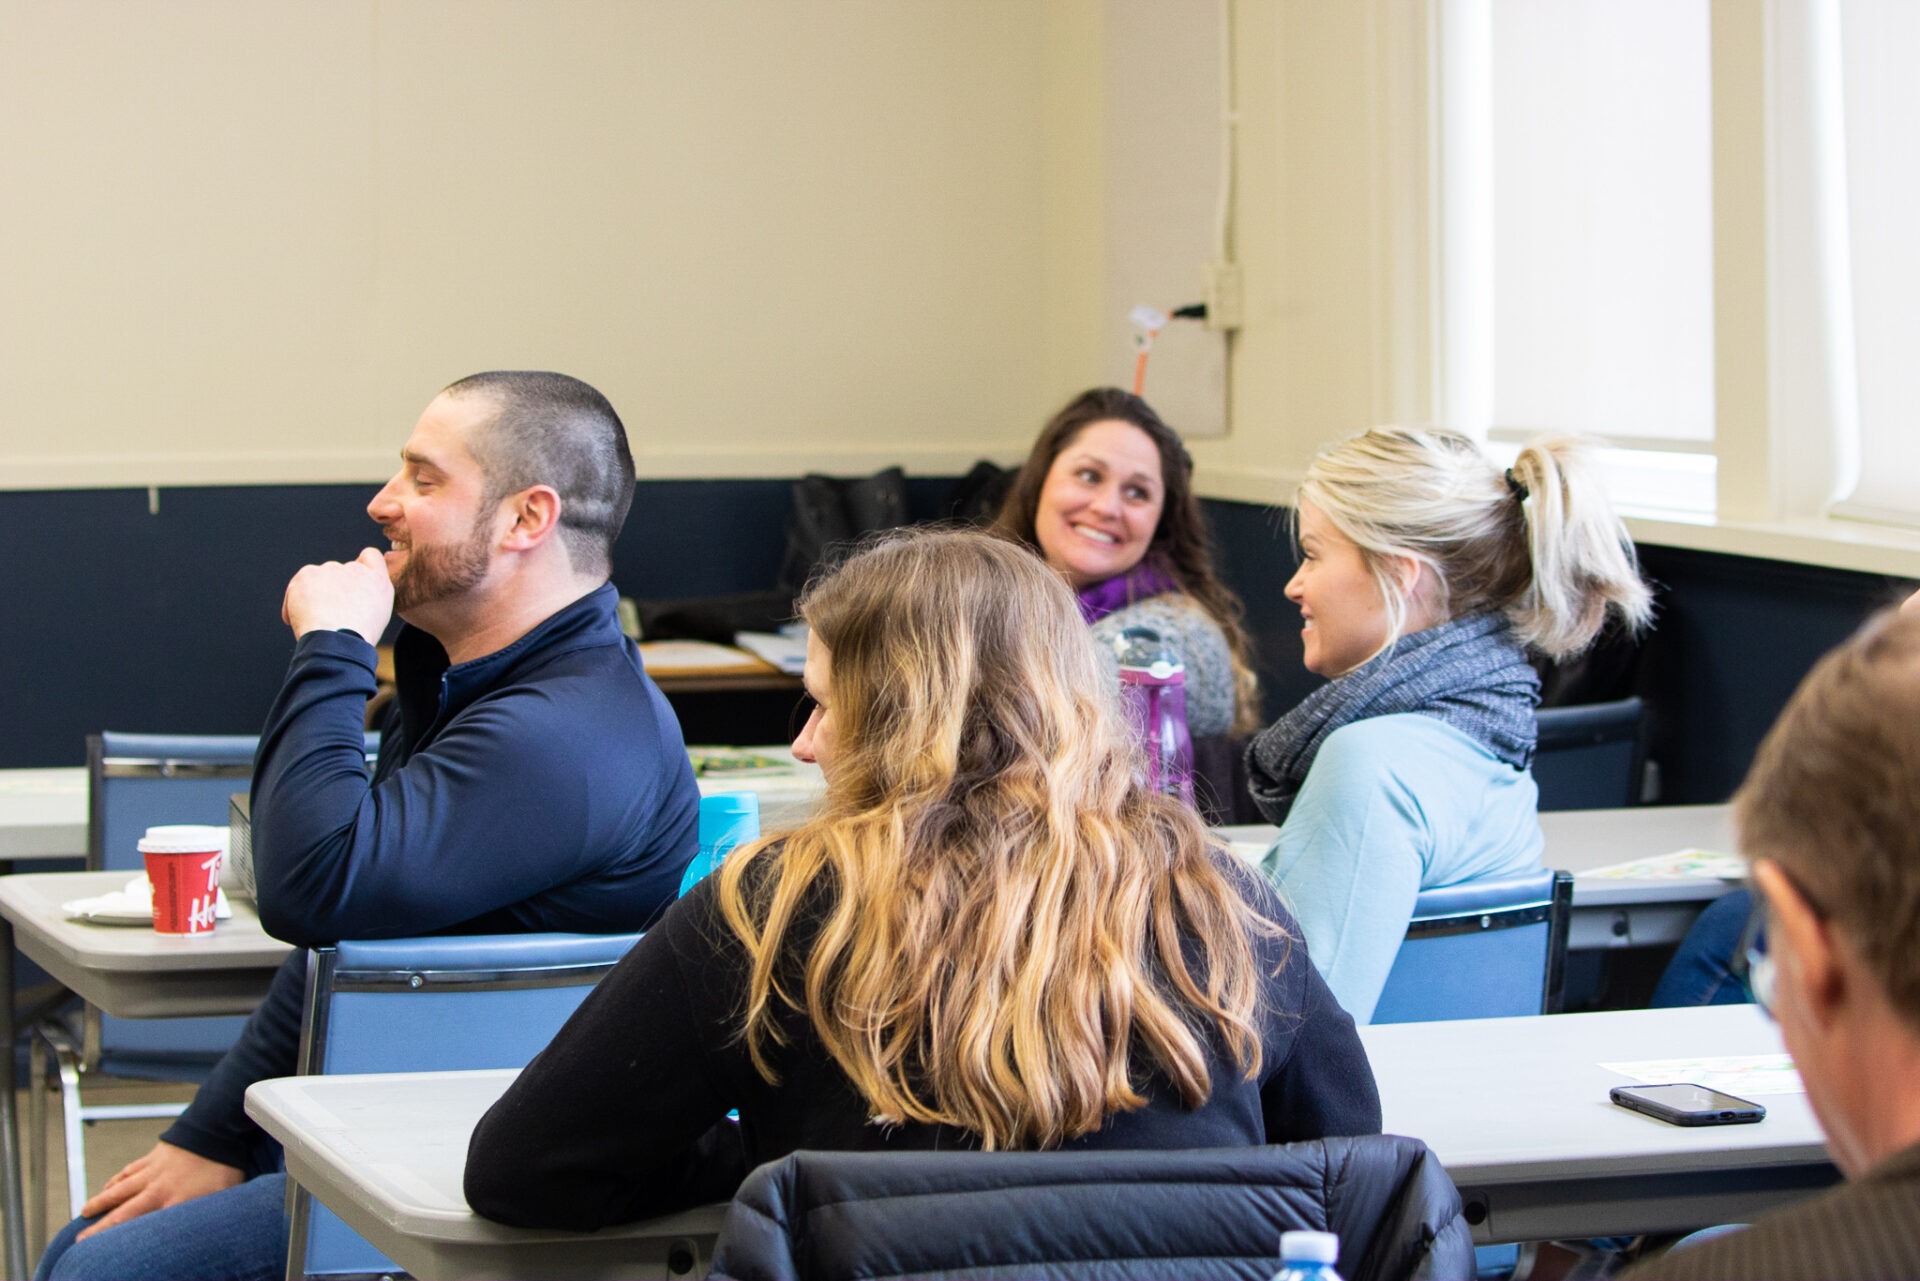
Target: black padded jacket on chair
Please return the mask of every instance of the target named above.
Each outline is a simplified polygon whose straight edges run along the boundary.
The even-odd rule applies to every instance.
[[[1430,1150],[1417,1139],[1370,1135],[1252,1148],[1052,1153],[863,1153],[803,1151],[757,1168],[736,1192],[717,1245],[711,1276],[739,1281],[837,1281],[854,1278],[1230,1278],[1267,1281],[1278,1268],[1278,1234],[1294,1227],[1333,1231],[1341,1237],[1338,1273],[1348,1281],[1467,1278],[1475,1274],[1474,1252],[1456,1190]]]

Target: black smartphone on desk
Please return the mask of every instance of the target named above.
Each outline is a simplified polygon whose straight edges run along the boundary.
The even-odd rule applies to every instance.
[[[1609,1098],[1615,1104],[1678,1126],[1699,1126],[1761,1122],[1766,1113],[1763,1106],[1733,1095],[1690,1083],[1613,1087]]]

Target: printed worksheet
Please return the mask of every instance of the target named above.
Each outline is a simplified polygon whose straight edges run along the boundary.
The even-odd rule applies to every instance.
[[[1804,1088],[1796,1068],[1787,1054],[1763,1054],[1677,1058],[1599,1064],[1601,1068],[1621,1074],[1643,1084],[1690,1083],[1748,1098],[1761,1095],[1804,1094]]]
[[[1681,878],[1744,880],[1747,874],[1745,861],[1736,854],[1690,848],[1648,858],[1630,861],[1580,872],[1581,878],[1653,880]]]

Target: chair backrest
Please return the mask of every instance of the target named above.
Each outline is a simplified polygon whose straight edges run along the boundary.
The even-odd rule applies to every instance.
[[[87,864],[89,870],[141,870],[143,863],[135,845],[149,826],[165,824],[226,824],[230,794],[248,789],[257,736],[154,735],[108,732],[88,737],[89,785],[89,834]]]
[[[140,872],[144,864],[136,845],[148,827],[165,824],[227,825],[230,794],[248,791],[258,738],[250,735],[167,735],[108,731],[88,737],[89,803],[87,869]],[[89,1014],[86,1036],[88,1062],[107,1061],[124,1074],[197,1079],[234,1042],[245,1020],[241,1017],[129,1020]],[[378,734],[366,736],[369,756],[378,751]]]
[[[299,1070],[304,1074],[458,1070],[522,1067],[543,1049],[596,982],[630,949],[640,935],[522,934],[344,942],[310,952]],[[305,1275],[393,1273],[398,1268],[301,1189],[293,1194],[290,1257]]]
[[[1423,891],[1416,901],[1413,917],[1373,1014],[1374,1024],[1558,1013],[1560,1008],[1573,879],[1567,872],[1544,871]]]
[[[1269,1278],[1276,1269],[1279,1234],[1296,1227],[1332,1231],[1341,1236],[1337,1272],[1350,1281],[1471,1276],[1474,1256],[1458,1193],[1432,1152],[1416,1139],[1369,1135],[1265,1147],[1151,1151],[995,1152],[798,1152],[753,1171],[735,1195],[718,1241],[710,1277],[744,1281],[823,1281],[880,1276],[1107,1278]]]
[[[1544,811],[1623,807],[1640,803],[1644,754],[1642,728],[1645,707],[1638,696],[1607,703],[1537,709],[1538,740],[1532,770],[1539,792],[1539,808]]]
[[[165,824],[227,824],[229,796],[248,790],[258,737],[249,735],[162,735],[110,731],[88,736],[89,796],[88,870],[141,870],[143,863],[135,845],[149,826]],[[370,761],[378,752],[379,734],[368,733],[363,742]]]

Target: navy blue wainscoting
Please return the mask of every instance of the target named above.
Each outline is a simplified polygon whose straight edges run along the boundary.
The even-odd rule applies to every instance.
[[[377,485],[165,487],[151,513],[146,489],[0,492],[0,519],[15,532],[0,563],[0,661],[5,694],[0,703],[0,768],[84,764],[84,735],[106,728],[189,733],[257,733],[282,677],[293,643],[278,614],[285,583],[303,563],[351,557],[366,545],[385,545],[364,510]],[[625,595],[674,598],[772,588],[784,546],[792,483],[783,480],[643,481],[616,549],[614,580]],[[953,480],[915,478],[909,482],[909,513],[918,519],[934,516]],[[789,718],[784,705],[774,719],[783,728]]]
[[[1660,764],[1663,803],[1710,803],[1727,800],[1742,780],[1762,737],[1815,660],[1846,637],[1874,610],[1899,602],[1913,583],[1877,575],[1665,547],[1641,547],[1642,570],[1661,587],[1662,612],[1646,648],[1640,685],[1649,706],[1650,756]]]
[[[374,485],[167,487],[154,514],[143,489],[0,492],[0,518],[15,534],[0,568],[0,671],[5,671],[0,767],[83,764],[85,734],[106,728],[204,733],[256,733],[292,647],[277,610],[286,579],[308,560],[350,556],[379,537],[364,513]],[[1664,801],[1721,801],[1736,787],[1762,734],[1811,663],[1877,606],[1897,599],[1906,584],[1878,576],[1649,546],[1641,551],[1648,573],[1666,587],[1664,613],[1643,657],[1639,686],[1651,705],[1654,758],[1661,763]],[[784,480],[643,481],[616,551],[614,581],[629,596],[680,597],[769,589],[779,573],[791,488]],[[1270,719],[1318,684],[1301,666],[1297,611],[1281,593],[1296,563],[1283,508],[1209,500],[1225,579],[1244,599]],[[931,518],[952,482],[947,478],[914,478],[909,487],[910,515]]]

